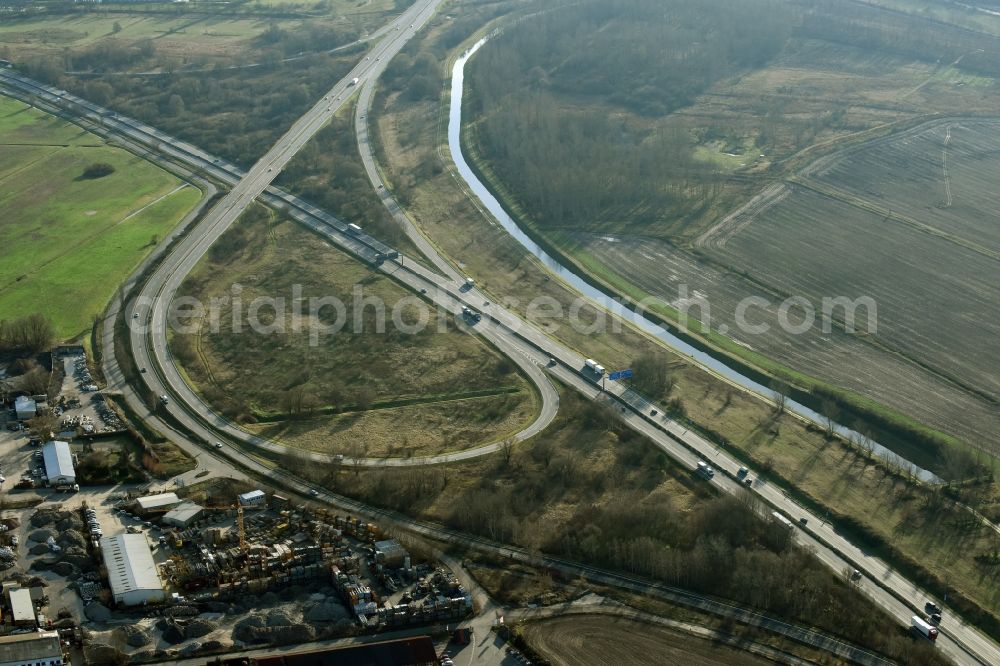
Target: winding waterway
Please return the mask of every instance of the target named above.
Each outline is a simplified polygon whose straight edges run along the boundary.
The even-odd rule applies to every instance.
[[[453,68],[448,130],[448,141],[453,160],[459,173],[470,189],[509,234],[533,254],[551,271],[576,290],[606,310],[626,320],[662,341],[670,347],[728,380],[760,395],[769,396],[774,393],[769,388],[742,374],[722,361],[684,341],[657,323],[626,307],[566,267],[528,236],[505,210],[497,199],[481,181],[468,164],[461,149],[462,103],[465,63],[490,39],[488,35],[470,47],[456,62]],[[874,443],[874,453],[884,459],[913,465],[922,481],[941,482],[932,472],[919,467],[878,443]],[[826,428],[826,418],[808,407],[789,399],[786,408],[822,427]],[[835,424],[835,429],[841,436],[858,439],[861,435],[846,426]]]

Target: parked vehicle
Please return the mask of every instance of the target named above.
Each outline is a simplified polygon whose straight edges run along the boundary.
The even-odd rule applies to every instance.
[[[938,636],[938,629],[918,616],[913,616],[911,619],[911,626],[920,634],[931,641],[935,641]]]

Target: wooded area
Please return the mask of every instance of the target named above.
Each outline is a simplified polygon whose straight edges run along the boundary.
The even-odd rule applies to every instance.
[[[694,3],[677,0],[615,0],[583,3],[538,15],[510,27],[483,49],[467,64],[467,118],[483,118],[475,128],[475,141],[494,170],[539,226],[580,228],[598,220],[625,220],[636,231],[665,217],[691,215],[704,208],[713,198],[715,174],[692,158],[692,138],[686,134],[653,132],[641,118],[661,116],[683,107],[718,80],[764,64],[781,50],[792,28],[791,15],[772,0],[712,0]]]
[[[768,0],[685,2],[681,0],[588,0],[509,24],[470,60],[466,67],[465,120],[468,140],[498,183],[522,209],[524,219],[542,232],[568,231],[623,232],[679,239],[687,229],[732,207],[733,188],[741,190],[761,176],[774,177],[782,167],[778,160],[806,146],[825,128],[849,125],[849,98],[815,116],[783,113],[789,99],[807,99],[815,90],[778,87],[775,94],[761,89],[759,98],[731,99],[734,83],[779,61],[782,67],[796,68],[796,54],[808,54],[815,45],[877,53],[886,58],[960,67],[962,71],[990,77],[1000,72],[1000,40],[993,36],[860,3]],[[662,120],[687,109],[704,95],[719,97],[716,107],[703,103],[689,123],[666,123]],[[743,136],[728,136],[727,113],[742,111],[743,115]],[[750,172],[758,153],[766,153],[772,164]],[[813,66],[836,77],[837,62]],[[705,159],[704,148],[716,144],[712,159]]]

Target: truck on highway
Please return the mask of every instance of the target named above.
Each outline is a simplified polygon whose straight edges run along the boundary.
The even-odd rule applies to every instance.
[[[938,629],[918,616],[913,616],[911,619],[911,625],[913,629],[926,638],[931,641],[935,641],[938,635]]]
[[[606,372],[605,368],[594,360],[589,358],[585,360],[585,368],[599,377],[602,377]]]
[[[697,473],[707,479],[713,478],[715,473],[713,468],[703,461],[698,461],[696,468]]]
[[[465,319],[473,323],[480,321],[482,317],[480,313],[477,312],[466,306],[462,306],[462,314]]]
[[[779,524],[790,530],[794,528],[793,522],[777,511],[773,511],[771,515]]]
[[[362,230],[360,226],[353,223],[347,224],[347,230],[349,234],[355,235],[360,234]]]

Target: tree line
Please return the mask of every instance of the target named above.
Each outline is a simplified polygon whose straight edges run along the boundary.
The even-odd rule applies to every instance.
[[[55,331],[52,321],[42,314],[36,313],[11,320],[0,320],[0,351],[11,351],[15,352],[38,353],[49,350],[56,338]]]

